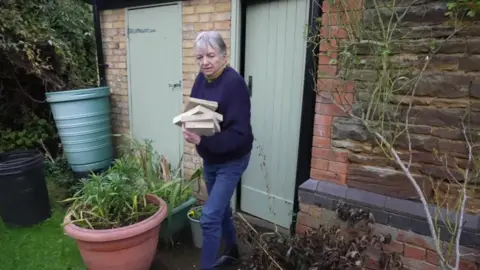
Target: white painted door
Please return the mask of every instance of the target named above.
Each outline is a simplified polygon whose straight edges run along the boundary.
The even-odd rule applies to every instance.
[[[153,146],[158,153],[166,156],[173,165],[177,164],[183,152],[183,140],[180,128],[172,124],[172,119],[182,111],[182,40],[181,7],[178,3],[154,7],[132,9],[128,11],[128,54],[130,93],[130,126],[132,135],[141,140],[150,139],[154,141]]]
[[[306,45],[305,28],[308,22],[308,0],[280,0],[276,1],[260,1],[247,7],[246,18],[245,79],[252,77],[252,126],[255,138],[250,165],[242,178],[241,189],[240,207],[242,211],[276,224],[282,227],[289,228],[292,220],[294,196],[296,185],[297,154],[299,141],[305,62]]]

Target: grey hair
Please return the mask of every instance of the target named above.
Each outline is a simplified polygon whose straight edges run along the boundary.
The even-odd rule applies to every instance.
[[[218,49],[222,55],[226,56],[227,52],[226,51],[226,45],[220,33],[216,31],[201,31],[203,32],[199,32],[196,38],[195,45],[195,49],[204,48],[211,46]]]

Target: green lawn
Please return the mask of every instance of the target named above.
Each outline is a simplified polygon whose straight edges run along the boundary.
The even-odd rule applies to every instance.
[[[0,219],[0,269],[11,270],[86,270],[74,241],[63,233],[61,226],[65,211],[55,202],[58,197],[58,191],[49,183],[49,189],[52,200],[53,213],[51,218],[40,224],[34,227],[29,228],[11,229],[6,227]]]

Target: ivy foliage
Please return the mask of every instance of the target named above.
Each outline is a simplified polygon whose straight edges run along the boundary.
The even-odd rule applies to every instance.
[[[40,79],[50,91],[69,89],[95,85],[97,81],[94,32],[91,6],[82,0],[0,0],[0,60],[8,63],[11,68],[4,68],[0,74],[1,78],[10,78],[18,76],[18,71],[33,75]]]
[[[452,16],[458,11],[460,11],[464,13],[469,17],[475,17],[480,9],[480,0],[451,0],[447,3],[448,9],[447,15]]]
[[[47,148],[51,145],[54,149],[58,138],[51,115],[50,108],[45,101],[45,91],[57,91],[96,86],[98,82],[93,20],[91,6],[83,0],[0,0],[0,152],[18,149],[41,148],[40,142],[44,142]]]
[[[17,149],[29,149],[38,147],[38,142],[45,140],[53,136],[55,131],[53,125],[46,120],[38,117],[29,110],[25,109],[22,117],[16,120],[15,126],[21,126],[21,129],[16,129],[9,127],[4,127],[0,122],[0,130],[3,130],[0,134],[0,152],[5,152]]]

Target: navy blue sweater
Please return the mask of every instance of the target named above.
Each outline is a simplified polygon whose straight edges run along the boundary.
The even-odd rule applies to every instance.
[[[191,97],[203,99],[218,102],[217,112],[223,115],[223,121],[220,123],[221,131],[211,136],[202,136],[200,144],[196,148],[198,153],[206,162],[214,164],[219,164],[240,158],[252,151],[253,137],[251,125],[251,106],[248,88],[242,76],[236,72],[233,68],[227,66],[221,75],[214,81],[209,83],[201,72],[197,77],[192,88]]]

